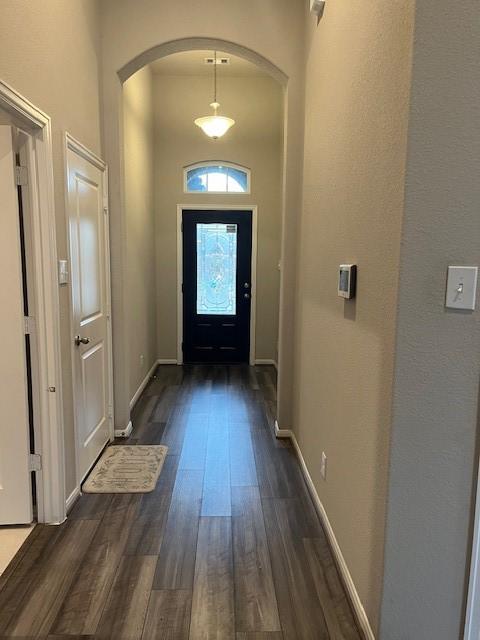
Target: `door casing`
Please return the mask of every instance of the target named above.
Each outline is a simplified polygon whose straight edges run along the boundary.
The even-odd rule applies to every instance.
[[[111,304],[110,248],[109,239],[108,177],[108,168],[105,162],[67,132],[65,132],[64,143],[64,164],[66,173],[65,186],[65,199],[67,215],[69,210],[68,174],[67,151],[72,151],[98,168],[103,174],[103,203],[105,216],[104,255],[105,265],[107,321],[107,336],[106,340],[108,353],[107,359],[108,382],[107,387],[108,403],[110,408],[109,435],[110,442],[114,437],[113,392],[113,362],[112,339]],[[76,373],[75,360],[78,356],[73,338],[75,334],[73,311],[74,304],[73,297],[73,287],[70,285],[70,325],[73,397],[75,397],[76,389]],[[84,478],[80,474],[79,470],[77,438],[75,434],[76,477],[76,487],[67,500],[72,504],[80,492],[80,485]],[[68,249],[69,263],[71,272],[72,257],[70,253],[70,242],[68,242]],[[76,435],[79,427],[76,423],[76,412],[74,412],[75,431]]]
[[[198,205],[188,204],[178,204],[177,207],[177,364],[183,364],[183,352],[182,348],[183,338],[183,296],[182,292],[183,270],[182,214],[183,211],[193,210],[196,211],[249,211],[252,215],[252,253],[251,276],[251,301],[250,324],[250,346],[249,361],[250,365],[255,365],[255,359],[256,299],[257,259],[257,221],[258,209],[257,205],[205,204]]]
[[[37,416],[35,422],[35,452],[41,456],[41,470],[36,472],[37,519],[41,523],[58,524],[64,521],[66,516],[64,469],[63,397],[62,390],[59,308],[57,273],[56,228],[54,200],[52,142],[51,137],[51,121],[48,115],[39,109],[8,84],[0,80],[0,114],[7,119],[9,124],[20,129],[28,139],[25,151],[28,157],[29,171],[29,222],[31,226],[31,243],[34,274],[32,285],[34,302],[32,312],[35,318],[36,347],[34,356],[38,374]]]
[[[464,633],[464,640],[478,640],[480,636],[480,471],[477,471],[476,497],[474,511],[474,525],[470,566],[469,586],[467,600],[466,619]]]
[[[15,128],[8,124],[0,126],[0,195],[2,203],[2,235],[0,253],[2,280],[0,287],[0,305],[2,309],[2,335],[0,341],[2,355],[0,376],[1,380],[0,399],[2,410],[2,424],[0,428],[0,525],[30,524],[33,520],[32,485],[29,463],[31,440],[30,414],[31,410],[27,344],[31,337],[26,335],[30,320],[25,323],[25,318],[29,317],[31,292],[28,282],[27,262],[28,232],[28,213],[20,204],[19,192],[23,191],[23,185],[19,190],[15,177],[18,149],[18,138]],[[21,192],[22,205],[24,199]]]

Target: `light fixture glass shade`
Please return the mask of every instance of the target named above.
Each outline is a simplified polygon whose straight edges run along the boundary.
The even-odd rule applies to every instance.
[[[207,136],[216,139],[223,136],[235,123],[235,121],[228,117],[217,115],[217,110],[220,105],[216,102],[212,102],[210,106],[214,109],[214,115],[201,117],[194,120],[195,124],[202,129]]]

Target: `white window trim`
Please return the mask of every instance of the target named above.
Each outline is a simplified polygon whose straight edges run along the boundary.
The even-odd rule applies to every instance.
[[[206,195],[219,194],[229,196],[247,195],[251,193],[251,171],[248,167],[235,163],[218,160],[211,160],[209,161],[204,161],[188,165],[183,168],[183,189],[185,194]],[[190,191],[187,187],[187,176],[188,172],[194,169],[205,167],[214,167],[218,166],[236,169],[245,173],[247,177],[247,189],[241,192],[225,191]]]

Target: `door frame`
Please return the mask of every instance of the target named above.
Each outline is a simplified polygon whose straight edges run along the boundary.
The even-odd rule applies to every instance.
[[[257,238],[258,231],[257,227],[258,209],[258,205],[237,205],[203,204],[199,205],[187,204],[178,204],[177,207],[177,364],[183,364],[183,352],[182,348],[183,338],[183,296],[182,292],[183,270],[183,246],[182,223],[183,211],[249,211],[252,215],[252,229],[251,290],[250,331],[250,341],[249,362],[250,366],[255,364],[256,341],[255,339],[256,323],[256,293],[257,271]]]
[[[478,640],[480,631],[480,530],[480,469],[477,473],[476,496],[474,510],[474,527],[471,554],[469,583],[467,601],[466,617],[464,633],[464,640]]]
[[[35,428],[35,452],[41,456],[41,469],[36,471],[37,519],[41,523],[60,524],[66,519],[63,402],[61,364],[59,299],[57,273],[56,226],[55,215],[51,118],[5,82],[0,79],[0,109],[11,117],[11,125],[19,128],[32,138],[29,152],[29,164],[34,169],[29,177],[32,194],[30,205],[33,261],[35,268],[33,287],[35,293],[33,308],[36,324],[36,359],[39,379],[38,418]]]
[[[71,351],[72,381],[72,399],[75,407],[76,379],[75,363],[76,351],[73,339],[75,333],[73,313],[73,288],[71,279],[72,267],[69,224],[68,160],[68,150],[72,151],[100,170],[103,174],[103,206],[105,215],[104,254],[105,258],[107,334],[106,340],[107,344],[107,361],[108,381],[107,385],[109,416],[109,435],[110,443],[114,438],[114,407],[113,384],[113,357],[111,299],[110,243],[110,215],[108,203],[108,166],[103,160],[74,137],[66,130],[64,136],[65,197],[67,229],[67,250],[69,269],[70,293],[69,324]],[[67,501],[72,504],[80,492],[80,486],[88,472],[81,477],[79,473],[79,455],[77,438],[78,430],[76,411],[74,410],[73,414],[74,426],[75,456],[75,468],[76,487]]]

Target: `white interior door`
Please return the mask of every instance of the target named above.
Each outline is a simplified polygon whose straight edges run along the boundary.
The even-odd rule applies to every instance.
[[[82,481],[110,437],[111,427],[111,381],[109,324],[108,229],[107,211],[104,207],[104,190],[105,170],[67,146],[68,207],[71,280],[73,309],[72,313],[75,421],[77,454],[77,480]]]
[[[29,468],[30,443],[29,438],[28,387],[26,364],[25,330],[23,300],[22,268],[18,198],[15,180],[15,161],[12,130],[10,126],[0,126],[0,200],[1,204],[0,263],[0,316],[1,320],[0,347],[0,524],[20,524],[29,523],[33,520],[32,507],[31,480]]]

